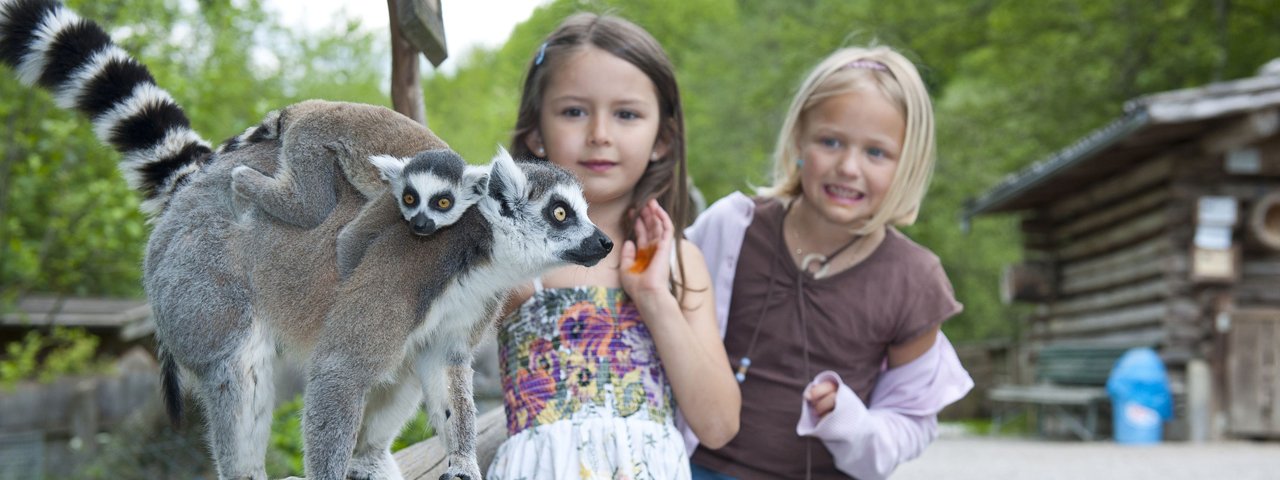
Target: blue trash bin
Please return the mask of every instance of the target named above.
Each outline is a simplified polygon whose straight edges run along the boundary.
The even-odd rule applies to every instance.
[[[1114,421],[1113,426],[1115,440],[1122,444],[1148,444],[1161,442],[1163,422],[1172,417],[1172,398],[1164,365],[1155,351],[1149,348],[1137,348],[1129,350],[1118,359],[1110,374],[1106,385],[1107,391],[1112,400]]]

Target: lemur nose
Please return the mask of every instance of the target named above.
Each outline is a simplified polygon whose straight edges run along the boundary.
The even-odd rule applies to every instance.
[[[600,245],[604,251],[612,251],[613,243],[608,237],[602,236],[599,239]]]
[[[436,225],[431,219],[420,213],[419,212],[411,221],[412,228],[415,234],[422,235],[431,235],[436,229]]]

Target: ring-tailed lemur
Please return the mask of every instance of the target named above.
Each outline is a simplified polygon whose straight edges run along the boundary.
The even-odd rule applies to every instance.
[[[560,264],[593,264],[609,252],[612,243],[587,219],[581,189],[568,173],[544,163],[518,165],[501,153],[491,164],[485,195],[449,228],[421,237],[396,224],[371,237],[363,257],[346,281],[339,281],[336,253],[339,233],[363,211],[400,217],[400,213],[367,200],[390,197],[367,159],[381,155],[403,158],[448,147],[424,127],[383,107],[312,100],[285,107],[215,151],[189,128],[186,115],[142,66],[113,44],[103,29],[48,0],[0,0],[0,61],[15,68],[21,80],[50,89],[60,105],[89,115],[100,139],[124,153],[121,166],[132,185],[143,193],[153,226],[144,261],[144,286],[153,312],[167,407],[175,419],[181,416],[179,369],[190,374],[206,413],[209,441],[220,478],[265,479],[264,457],[273,406],[273,359],[281,352],[308,362],[303,425],[308,479],[400,478],[389,445],[425,394],[436,429],[445,434],[451,462],[447,477],[480,478],[474,450],[474,405],[471,399],[471,340],[490,326],[492,311],[508,289]],[[279,212],[247,202],[232,189],[232,170],[242,165],[277,178],[289,164],[307,191],[320,194],[310,213]],[[315,224],[308,229],[282,220],[277,214]]]

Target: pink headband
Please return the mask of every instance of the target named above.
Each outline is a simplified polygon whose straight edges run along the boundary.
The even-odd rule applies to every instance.
[[[875,70],[885,72],[889,72],[889,69],[882,63],[872,60],[860,59],[849,63],[839,68],[839,70],[854,69],[852,68]]]

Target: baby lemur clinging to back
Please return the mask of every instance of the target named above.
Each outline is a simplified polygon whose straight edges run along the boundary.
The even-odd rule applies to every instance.
[[[370,242],[402,217],[409,229],[416,235],[429,235],[454,223],[485,194],[488,180],[487,167],[470,166],[458,155],[450,149],[425,150],[409,158],[398,158],[386,155],[375,155],[368,159],[389,186],[373,196],[354,221],[342,229],[337,242],[338,271],[342,279],[346,279],[359,263]],[[318,189],[314,187],[335,181],[333,176],[307,180],[291,173],[295,170],[283,157],[275,176],[268,176],[246,166],[237,167],[233,172],[232,186],[239,195],[281,220],[303,228],[311,228],[311,223],[306,216],[297,214],[325,203],[329,187]],[[354,184],[368,177],[368,165],[341,163],[344,174]]]
[[[387,193],[374,198],[351,223],[344,227],[338,237],[337,249],[340,278],[346,279],[359,264],[370,244],[387,228],[402,218],[408,223],[413,233],[422,236],[432,234],[457,222],[465,211],[482,198],[488,186],[488,168],[470,166],[455,152],[446,149],[421,152],[410,159],[403,159],[384,155],[371,157],[370,161],[378,168],[383,179],[390,183]],[[402,216],[395,216],[395,205]]]

